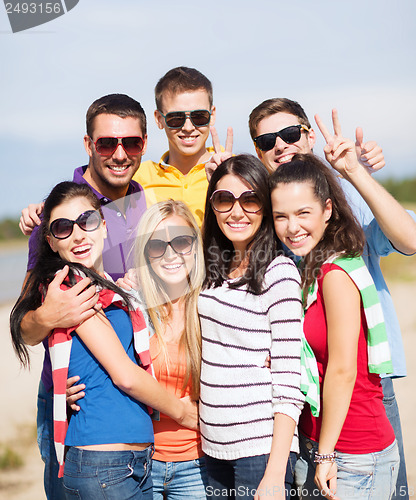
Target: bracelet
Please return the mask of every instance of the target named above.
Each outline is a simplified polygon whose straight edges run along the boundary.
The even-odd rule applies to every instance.
[[[335,450],[334,452],[333,452],[329,454],[318,454],[320,453],[316,452],[314,458],[314,462],[319,464],[323,463],[328,462],[334,463],[337,456],[337,454]]]

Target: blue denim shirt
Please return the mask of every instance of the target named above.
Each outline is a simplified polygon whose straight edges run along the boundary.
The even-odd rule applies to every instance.
[[[380,267],[380,258],[388,255],[393,252],[398,252],[382,231],[370,209],[356,189],[346,179],[340,179],[340,183],[353,212],[364,231],[366,238],[366,245],[364,251],[363,257],[374,281],[382,307],[386,325],[387,333],[393,364],[393,375],[388,375],[394,377],[401,377],[406,376],[406,363],[400,328],[392,299]],[[409,211],[410,214],[416,222],[416,215]]]

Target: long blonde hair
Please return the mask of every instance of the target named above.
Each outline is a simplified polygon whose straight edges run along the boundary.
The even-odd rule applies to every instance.
[[[151,267],[145,250],[146,245],[158,225],[164,220],[173,215],[181,217],[190,227],[196,236],[195,247],[195,264],[188,277],[188,289],[184,296],[185,325],[178,345],[184,350],[186,362],[186,368],[182,390],[191,382],[191,398],[195,400],[199,399],[199,387],[201,356],[201,334],[197,308],[197,301],[204,277],[204,265],[201,235],[197,224],[188,207],[182,201],[167,200],[151,206],[142,217],[138,227],[135,248],[135,263],[137,276],[150,318],[154,326],[157,338],[167,361],[167,350],[166,343],[163,337],[163,324],[169,321],[172,310],[172,302],[160,279],[156,276]]]

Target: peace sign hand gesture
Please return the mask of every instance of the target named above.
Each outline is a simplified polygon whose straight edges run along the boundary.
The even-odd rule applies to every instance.
[[[233,131],[232,127],[227,127],[227,136],[225,146],[225,151],[221,151],[221,147],[219,137],[217,131],[213,125],[210,129],[214,151],[214,153],[207,163],[206,162],[205,167],[206,175],[209,182],[213,173],[220,164],[232,156],[233,140]]]
[[[368,141],[364,143],[363,136],[363,131],[361,127],[357,127],[356,132],[356,140],[355,145],[356,155],[359,163],[371,174],[381,169],[385,166],[384,156],[381,147],[374,141]],[[334,131],[334,136],[329,132],[318,115],[315,116],[315,120],[328,145],[328,141],[337,137],[342,140],[341,128],[336,108],[332,112],[332,116]],[[348,172],[339,172],[343,175]],[[338,168],[333,165],[332,166],[339,171]],[[326,159],[332,164],[328,158]]]
[[[332,166],[336,170],[343,176],[347,178],[361,167],[358,161],[355,143],[352,141],[343,137],[339,120],[337,110],[333,108],[332,113],[332,118],[334,133],[331,134],[318,115],[315,115],[315,121],[323,136],[326,142],[324,149],[325,156],[327,160]]]

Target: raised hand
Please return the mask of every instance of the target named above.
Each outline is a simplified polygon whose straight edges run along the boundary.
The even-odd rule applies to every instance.
[[[383,156],[382,148],[374,141],[369,141],[364,143],[363,138],[363,131],[361,127],[357,127],[356,132],[356,149],[357,157],[359,161],[368,171],[371,174],[383,168],[385,165],[384,154]]]
[[[207,163],[205,165],[205,169],[208,181],[210,181],[212,175],[216,168],[224,161],[232,156],[233,142],[233,131],[232,127],[227,127],[227,136],[225,146],[225,151],[221,151],[221,147],[219,137],[217,131],[213,125],[210,129],[214,151],[214,153]]]
[[[327,160],[332,166],[336,170],[343,176],[347,178],[358,169],[361,168],[357,156],[355,143],[352,141],[343,137],[337,111],[338,110],[334,109],[332,111],[333,133],[330,132],[318,115],[315,115],[315,121],[323,136],[326,142],[324,149],[325,156]]]

